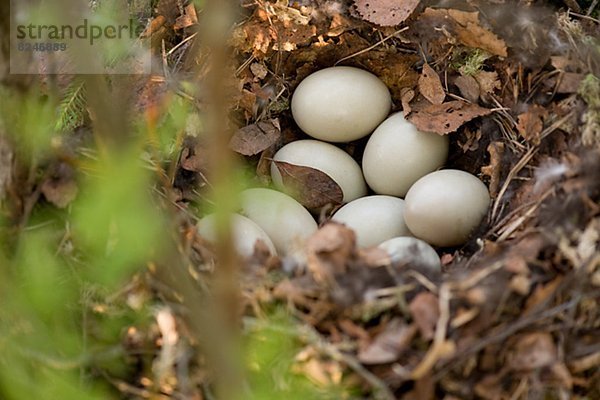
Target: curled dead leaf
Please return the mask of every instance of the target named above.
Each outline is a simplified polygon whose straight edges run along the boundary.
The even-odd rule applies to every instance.
[[[441,82],[440,78],[436,71],[427,63],[422,66],[424,67],[418,81],[419,91],[427,100],[433,104],[442,104],[445,98],[446,94]]]
[[[421,292],[410,302],[409,309],[413,319],[420,332],[423,339],[428,340],[432,339],[434,335],[436,325],[440,315],[438,297],[428,292]]]
[[[354,3],[358,12],[365,20],[376,24],[380,26],[395,26],[405,21],[413,12],[421,0],[354,0]]]
[[[544,119],[547,114],[547,110],[539,105],[535,105],[530,107],[528,111],[519,115],[517,128],[520,135],[529,142],[536,145],[540,143],[541,140],[540,136],[544,127]]]
[[[255,155],[270,147],[278,141],[281,136],[281,131],[278,119],[271,119],[266,121],[262,121],[239,129],[233,136],[230,141],[229,145],[231,149],[240,154],[247,156]]]
[[[420,109],[421,110],[414,110],[409,119],[419,130],[441,134],[447,134],[455,131],[461,126],[467,122],[481,116],[489,115],[493,110],[481,107],[475,104],[470,104],[459,100],[438,104],[433,104]]]
[[[280,172],[284,186],[289,189],[290,195],[303,205],[308,208],[314,209],[322,207],[328,204],[341,204],[343,200],[343,192],[341,188],[333,179],[323,172],[312,168],[279,161],[273,161]]]

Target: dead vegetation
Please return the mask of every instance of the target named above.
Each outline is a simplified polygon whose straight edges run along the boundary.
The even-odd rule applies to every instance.
[[[228,143],[236,162],[254,184],[269,183],[269,160],[280,146],[304,136],[292,120],[288,102],[297,84],[313,71],[336,65],[356,66],[371,71],[389,86],[396,110],[403,110],[418,128],[450,136],[451,154],[448,165],[482,177],[494,198],[485,222],[464,247],[439,249],[444,269],[437,274],[418,265],[397,265],[375,250],[357,250],[353,232],[329,222],[307,243],[304,260],[271,259],[263,248],[241,266],[237,310],[245,335],[266,327],[301,344],[292,358],[293,370],[323,388],[339,385],[354,389],[354,398],[407,399],[591,399],[600,397],[600,47],[600,23],[589,10],[566,11],[574,2],[564,2],[558,10],[540,2],[414,1],[359,0],[269,1],[242,1],[228,42],[235,64],[225,66],[228,126],[234,133]],[[128,363],[136,365],[137,374],[119,379],[99,373],[127,398],[210,399],[211,365],[199,362],[206,347],[198,344],[203,327],[195,326],[189,312],[205,304],[193,291],[205,286],[219,265],[211,248],[198,237],[193,224],[212,184],[215,163],[199,130],[190,119],[187,131],[178,133],[178,157],[154,162],[162,177],[158,191],[174,219],[179,234],[167,234],[179,250],[171,259],[154,260],[119,293],[108,296],[170,305],[158,313],[151,327],[124,326],[122,351]],[[177,1],[159,0],[155,16],[145,34],[152,39],[154,54],[163,61],[160,70],[139,86],[135,103],[149,121],[167,111],[174,97],[183,98],[202,110],[207,102],[181,82],[203,83],[211,68],[210,53],[196,43],[202,16],[193,5]],[[45,168],[44,178],[19,208],[24,215],[42,198],[62,209],[75,198],[78,189],[69,165],[55,161]],[[294,181],[313,186],[304,200],[326,220],[341,195],[313,171],[278,165]],[[290,326],[269,317],[276,306],[284,308],[296,321]],[[359,158],[365,141],[342,145],[349,154]],[[159,266],[181,265],[180,273],[166,274]],[[86,116],[78,128],[80,133],[94,116]],[[12,184],[2,175],[0,193]],[[94,307],[110,306],[103,298]],[[11,158],[6,149],[0,159]]]

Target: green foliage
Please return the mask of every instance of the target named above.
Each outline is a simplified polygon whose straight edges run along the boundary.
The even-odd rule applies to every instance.
[[[43,98],[33,93],[29,94],[15,91],[10,92],[6,89],[0,88],[0,129],[12,137],[13,141],[18,145],[20,150],[27,154],[34,156],[46,153],[51,147],[52,139],[55,133],[53,128],[56,124],[55,115],[55,103],[52,99],[47,97]]]
[[[63,399],[97,399],[106,398],[102,389],[92,391],[84,390],[80,382],[80,371],[76,368],[82,365],[84,358],[79,321],[80,311],[78,305],[78,278],[66,266],[66,262],[56,255],[57,240],[54,229],[50,224],[43,228],[33,228],[21,235],[14,258],[5,260],[1,268],[4,284],[0,299],[3,307],[0,313],[0,397],[9,400],[20,400],[26,398]]]
[[[99,161],[94,167],[94,176],[85,176],[81,195],[74,207],[73,222],[75,236],[92,265],[84,271],[84,276],[92,281],[106,285],[119,282],[137,269],[144,266],[145,261],[160,255],[161,243],[160,235],[163,231],[161,214],[151,202],[151,172],[145,168],[135,151],[123,153],[113,158]]]
[[[267,320],[257,325],[247,337],[245,356],[247,368],[249,372],[249,394],[245,394],[248,399],[264,400],[285,398],[289,400],[320,399],[340,399],[349,398],[349,395],[344,388],[331,385],[327,387],[319,385],[307,379],[305,375],[298,371],[294,370],[295,359],[302,349],[302,345],[298,338],[299,326],[294,324],[293,319],[286,315],[282,308],[274,312]]]
[[[58,108],[58,118],[54,129],[59,132],[66,132],[71,131],[84,124],[86,112],[86,94],[84,81],[74,80],[67,88]]]

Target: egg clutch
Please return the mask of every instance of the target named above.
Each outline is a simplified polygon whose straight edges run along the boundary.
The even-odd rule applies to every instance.
[[[241,194],[241,214],[232,218],[233,238],[237,252],[242,256],[252,256],[256,241],[260,240],[272,254],[292,255],[301,250],[304,241],[318,229],[315,219],[307,209],[285,193],[287,188],[276,163],[281,162],[321,171],[337,184],[343,193],[343,206],[330,218],[354,230],[358,247],[378,246],[388,252],[392,260],[399,257],[404,259],[417,256],[422,264],[439,269],[439,258],[431,246],[448,247],[464,244],[486,215],[491,200],[487,188],[477,177],[463,171],[442,168],[448,158],[449,144],[447,136],[420,131],[399,112],[391,115],[392,101],[388,87],[374,75],[361,69],[350,67],[331,67],[312,73],[299,84],[292,96],[291,109],[294,120],[300,129],[314,139],[298,140],[287,144],[277,151],[271,165],[271,176],[276,190],[261,188],[248,189]],[[360,164],[334,143],[346,143],[369,136]],[[210,241],[216,238],[214,216],[208,215],[198,223],[200,234]]]

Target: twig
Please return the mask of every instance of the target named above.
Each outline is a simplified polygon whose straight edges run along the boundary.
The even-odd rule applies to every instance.
[[[598,5],[598,1],[600,0],[594,0],[588,9],[586,13],[587,18],[588,17],[591,16],[591,15],[593,11],[596,7]],[[592,19],[595,20],[595,21],[600,23],[597,19]]]
[[[536,147],[531,147],[525,154],[521,159],[510,171],[502,187],[497,196],[493,207],[492,212],[490,219],[492,221],[496,218],[499,205],[511,182],[522,169],[531,159],[536,152],[538,148]]]
[[[500,235],[497,240],[498,243],[505,240],[525,222],[540,206],[545,199],[553,192],[553,187],[544,193],[535,204],[534,204],[524,213],[511,223],[504,226],[503,229],[499,230]]]
[[[189,36],[184,39],[179,43],[171,49],[166,53],[166,56],[169,56],[179,48],[189,41],[190,40],[194,38],[198,33],[197,32]]]
[[[450,320],[450,309],[449,304],[451,296],[449,284],[443,284],[440,289],[439,294],[439,300],[440,316],[437,321],[435,334],[433,343],[425,356],[412,372],[410,377],[415,380],[421,379],[433,368],[435,364],[445,352],[443,351],[446,340],[446,336],[448,324]]]
[[[383,44],[388,40],[400,33],[405,31],[409,29],[408,27],[403,27],[395,32],[379,41],[373,45],[366,48],[350,55],[342,58],[335,63],[334,65],[336,66],[340,63],[347,60],[370,51],[379,46]]]
[[[580,297],[577,296],[570,301],[559,305],[543,312],[522,317],[513,324],[509,326],[503,331],[491,336],[484,338],[478,342],[473,344],[453,358],[445,362],[441,369],[433,378],[436,381],[442,378],[448,371],[451,368],[461,361],[491,344],[497,343],[502,341],[519,331],[538,321],[552,317],[561,313],[575,306],[579,303]]]

